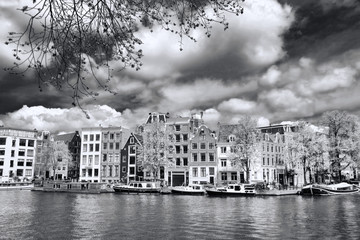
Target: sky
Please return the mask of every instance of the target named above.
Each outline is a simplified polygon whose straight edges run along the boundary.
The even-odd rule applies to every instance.
[[[234,124],[245,114],[254,116],[259,119],[259,126],[289,121],[303,120],[317,122],[324,112],[334,110],[342,110],[360,116],[360,2],[356,0],[265,0],[246,0],[243,4],[245,13],[239,16],[228,15],[229,29],[224,31],[222,26],[214,25],[211,38],[207,38],[204,33],[194,32],[198,42],[184,41],[183,51],[179,51],[179,38],[156,27],[152,33],[142,30],[137,33],[144,43],[141,47],[143,51],[143,68],[139,71],[115,71],[111,86],[117,95],[102,91],[96,100],[85,98],[81,100],[82,107],[88,112],[90,119],[78,108],[72,106],[71,92],[65,90],[59,91],[50,87],[44,91],[39,91],[36,76],[29,74],[23,76],[11,74],[2,70],[14,62],[11,47],[5,44],[7,33],[20,29],[26,22],[26,17],[19,9],[33,1],[27,0],[0,0],[0,124],[9,127],[44,130],[55,132],[71,132],[85,127],[106,126],[121,126],[131,128],[143,123],[150,112],[169,112],[173,116],[188,116],[192,113],[202,112],[206,124],[215,130],[218,122],[225,124]],[[118,63],[112,62],[115,69]]]

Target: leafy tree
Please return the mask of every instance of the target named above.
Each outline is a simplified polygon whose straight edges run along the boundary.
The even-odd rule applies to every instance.
[[[360,147],[360,128],[359,119],[355,116],[348,113],[344,111],[339,111],[335,110],[323,114],[322,119],[323,124],[328,127],[329,155],[331,165],[331,169],[339,181],[342,181],[341,171],[353,164],[358,164],[360,159],[359,155]]]
[[[158,175],[161,167],[169,166],[173,164],[173,163],[169,161],[166,157],[166,152],[168,148],[167,133],[166,126],[164,122],[153,122],[144,126],[142,134],[143,142],[143,146],[139,150],[139,155],[143,166],[144,172],[149,172],[154,180],[160,179]]]
[[[233,132],[235,137],[235,141],[231,142],[230,151],[228,154],[229,159],[234,167],[244,170],[246,173],[246,181],[249,182],[250,178],[250,170],[255,169],[258,165],[260,157],[260,132],[257,127],[257,119],[246,115],[246,116],[241,117]]]
[[[99,88],[112,92],[108,84],[112,76],[111,59],[121,63],[123,68],[129,67],[139,70],[142,65],[140,60],[143,55],[142,51],[139,47],[143,42],[135,35],[141,29],[152,29],[155,25],[161,26],[163,30],[176,34],[179,38],[180,51],[183,47],[183,38],[187,37],[194,41],[193,30],[202,29],[209,38],[213,23],[222,24],[225,30],[230,26],[226,19],[226,14],[230,13],[238,15],[244,12],[240,0],[95,0],[33,0],[33,5],[18,9],[30,17],[24,32],[10,32],[6,44],[15,44],[14,56],[17,60],[13,69],[23,65],[28,69],[35,69],[39,77],[39,88],[42,89],[43,84],[50,84],[60,89],[67,84],[73,91],[74,105],[78,104],[81,96],[91,96],[95,98],[98,94],[95,89]],[[105,67],[108,73],[106,79],[97,78],[96,71],[101,67]],[[95,88],[89,81],[89,73],[95,80]]]

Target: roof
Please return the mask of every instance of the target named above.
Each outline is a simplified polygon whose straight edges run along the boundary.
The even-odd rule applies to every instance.
[[[168,118],[166,123],[169,124],[184,124],[189,123],[190,119],[189,117],[177,117],[173,118]]]
[[[77,133],[75,132],[73,133],[63,134],[59,135],[55,135],[54,137],[54,141],[60,141],[67,142],[71,142],[71,141]]]
[[[233,124],[234,125],[221,125],[219,126],[218,141],[221,142],[228,142],[228,137],[233,134],[235,133],[235,128],[236,130],[237,125]]]

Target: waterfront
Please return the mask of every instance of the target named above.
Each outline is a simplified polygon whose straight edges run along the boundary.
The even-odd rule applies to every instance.
[[[104,194],[49,193],[25,191],[2,191],[0,195],[1,206],[0,211],[0,227],[2,231],[0,239],[358,239],[360,235],[360,215],[359,209],[360,194],[344,196],[312,197],[293,196],[271,197],[225,198],[214,198],[203,196],[148,195]]]

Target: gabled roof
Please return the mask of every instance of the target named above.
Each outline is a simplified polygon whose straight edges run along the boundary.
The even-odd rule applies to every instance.
[[[60,141],[67,142],[71,142],[74,137],[77,133],[75,132],[73,133],[63,134],[59,135],[55,135],[54,137],[54,141]]]
[[[228,142],[228,137],[233,134],[235,134],[235,130],[237,126],[238,125],[232,124],[234,125],[221,125],[219,126],[218,141],[221,142]]]

